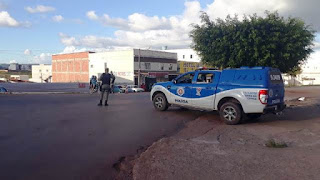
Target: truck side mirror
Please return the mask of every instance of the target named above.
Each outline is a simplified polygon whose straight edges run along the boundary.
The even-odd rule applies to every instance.
[[[177,80],[175,79],[174,79],[171,81],[175,84],[177,84]]]

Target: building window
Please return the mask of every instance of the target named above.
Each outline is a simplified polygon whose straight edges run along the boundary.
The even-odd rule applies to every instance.
[[[145,69],[149,70],[150,68],[151,70],[151,63],[145,63]]]
[[[171,64],[169,64],[169,70],[172,70],[173,69],[173,65]]]
[[[193,57],[193,55],[190,55],[191,60]]]
[[[39,71],[40,72],[42,72],[41,68]]]
[[[48,72],[48,69],[45,71]]]
[[[164,70],[164,64],[161,64],[161,68],[159,69]]]
[[[93,65],[91,65],[91,68],[93,68]]]
[[[183,59],[185,59],[185,55],[183,55]]]

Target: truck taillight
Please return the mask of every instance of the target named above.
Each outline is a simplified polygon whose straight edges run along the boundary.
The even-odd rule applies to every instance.
[[[260,90],[259,93],[259,99],[262,104],[267,104],[268,96],[268,90]]]

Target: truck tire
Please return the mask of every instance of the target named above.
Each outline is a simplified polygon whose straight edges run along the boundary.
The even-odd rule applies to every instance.
[[[164,111],[167,110],[169,105],[166,98],[164,94],[160,93],[158,95],[157,93],[153,99],[153,104],[156,110],[160,111]]]
[[[239,104],[232,102],[225,102],[221,107],[219,111],[220,117],[226,124],[231,125],[235,125],[239,123],[240,123],[241,119],[242,119],[242,115],[243,113],[241,108]]]

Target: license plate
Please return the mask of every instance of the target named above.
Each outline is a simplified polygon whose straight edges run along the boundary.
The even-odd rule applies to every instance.
[[[280,103],[280,99],[274,99],[276,100],[272,100],[272,104]]]
[[[277,106],[276,105],[274,106],[270,106],[270,109],[274,109],[276,111],[277,110]]]

